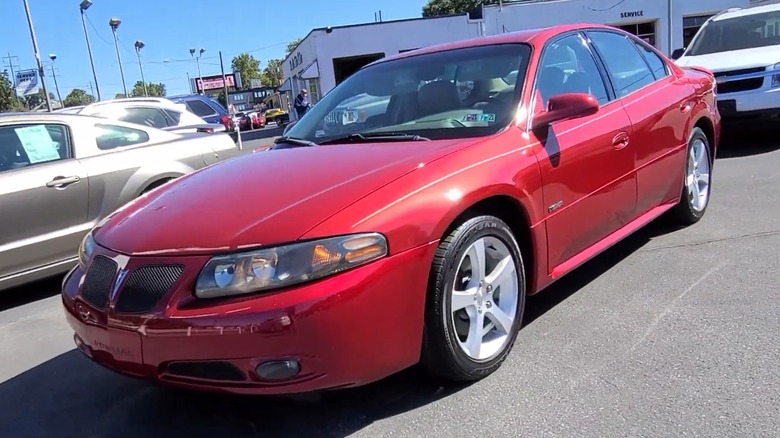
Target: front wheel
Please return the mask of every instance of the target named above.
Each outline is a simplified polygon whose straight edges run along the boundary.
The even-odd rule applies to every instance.
[[[711,191],[711,178],[713,161],[709,142],[703,131],[695,126],[689,137],[684,174],[684,182],[679,203],[671,211],[677,223],[684,226],[691,225],[699,221],[704,215],[709,203]]]
[[[431,374],[450,380],[459,381],[473,381],[486,377],[498,369],[512,348],[519,330],[525,305],[526,287],[522,254],[512,232],[504,222],[494,216],[479,216],[466,221],[444,239],[437,250],[432,267],[426,307],[422,361]]]

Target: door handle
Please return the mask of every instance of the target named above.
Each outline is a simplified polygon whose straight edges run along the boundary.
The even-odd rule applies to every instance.
[[[77,183],[81,180],[79,176],[71,176],[67,177],[59,176],[46,183],[46,187],[55,188],[64,188],[72,184]]]
[[[629,136],[627,132],[620,132],[614,137],[613,142],[613,148],[616,150],[621,150],[629,145]]]

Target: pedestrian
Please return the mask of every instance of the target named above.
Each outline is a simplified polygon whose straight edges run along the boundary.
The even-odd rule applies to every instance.
[[[296,111],[297,115],[299,119],[306,113],[311,106],[311,104],[308,98],[308,93],[306,89],[302,89],[296,97],[294,101],[294,107]]]

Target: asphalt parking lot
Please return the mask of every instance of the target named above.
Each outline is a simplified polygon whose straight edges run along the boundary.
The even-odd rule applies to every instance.
[[[780,283],[780,171],[780,141],[776,131],[735,136],[725,142],[714,168],[713,196],[706,216],[697,226],[674,231],[659,221],[603,254],[530,301],[524,327],[509,359],[495,375],[466,387],[443,387],[412,369],[371,386],[315,397],[295,399],[236,397],[192,393],[163,388],[116,375],[97,366],[76,352],[57,297],[58,278],[0,295],[0,437],[146,437],[169,436],[413,437],[620,436],[695,436],[780,437],[780,305],[776,297]],[[251,144],[266,144],[274,133],[270,133]]]

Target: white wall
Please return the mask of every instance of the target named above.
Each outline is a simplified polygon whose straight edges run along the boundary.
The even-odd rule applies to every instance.
[[[628,24],[640,22],[656,21],[656,45],[662,52],[669,53],[669,0],[627,0],[620,2],[613,0],[554,0],[523,4],[505,5],[501,8],[495,6],[485,7],[486,34],[494,34],[564,24],[585,23],[608,24]],[[712,14],[730,7],[743,7],[748,5],[749,0],[673,0],[672,27],[673,32],[671,44],[672,50],[682,46],[682,16]],[[624,12],[642,12],[642,17],[621,18]]]
[[[304,61],[291,72],[289,61],[297,52],[293,52],[283,65],[284,78],[289,78],[300,73],[316,59],[319,64],[321,96],[335,87],[335,81],[332,59],[337,58],[384,52],[386,56],[395,55],[400,51],[471,38],[480,36],[480,29],[478,24],[468,22],[465,14],[461,16],[421,20],[403,20],[339,28],[335,28],[329,33],[319,29],[313,32],[298,46]]]

